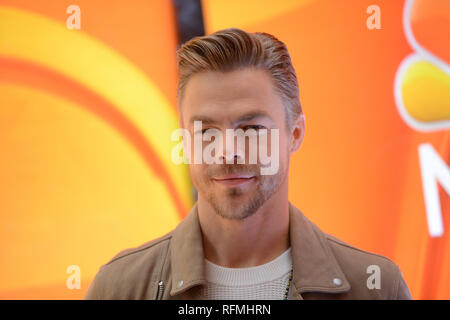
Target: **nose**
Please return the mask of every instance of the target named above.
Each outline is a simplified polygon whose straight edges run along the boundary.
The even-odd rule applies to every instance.
[[[220,155],[219,158],[220,162],[223,163],[231,163],[235,164],[239,163],[243,161],[243,157],[240,156],[240,155],[232,153],[223,155]]]
[[[237,143],[237,137],[233,136],[234,135],[229,135],[228,140],[226,134],[222,137],[224,138],[222,146],[223,146],[223,152],[218,154],[218,159],[220,163],[237,164],[245,164],[245,142],[242,146],[242,143]]]

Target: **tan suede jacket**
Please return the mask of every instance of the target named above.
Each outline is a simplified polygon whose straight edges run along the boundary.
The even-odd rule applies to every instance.
[[[289,299],[411,299],[411,295],[398,266],[386,257],[360,250],[334,237],[323,232],[298,209],[289,202],[290,220],[290,239],[293,268],[293,276]],[[174,230],[161,237],[135,248],[123,250],[107,263],[101,266],[85,297],[87,299],[196,299],[200,286],[206,283],[204,272],[204,258],[201,232],[196,203],[190,212]]]

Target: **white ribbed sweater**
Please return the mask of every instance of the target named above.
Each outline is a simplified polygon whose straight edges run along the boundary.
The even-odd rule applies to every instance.
[[[251,299],[258,300],[274,300],[283,299],[288,282],[292,265],[291,253],[289,248],[277,258],[265,264],[253,267],[245,268],[228,268],[217,265],[205,259],[205,268],[207,284],[200,289],[201,299],[230,300],[238,299],[247,300]]]

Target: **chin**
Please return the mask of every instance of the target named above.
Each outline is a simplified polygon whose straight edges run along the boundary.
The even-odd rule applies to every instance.
[[[253,198],[247,194],[242,194],[242,196],[236,197],[227,197],[213,198],[214,200],[211,199],[210,203],[215,210],[216,214],[224,218],[232,220],[242,220],[254,214],[259,208],[263,204],[262,199]]]

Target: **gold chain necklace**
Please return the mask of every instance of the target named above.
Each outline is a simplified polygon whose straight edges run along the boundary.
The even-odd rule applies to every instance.
[[[293,275],[293,270],[291,267],[290,275],[287,286],[285,292],[283,300],[288,300],[288,296],[289,290]]]

